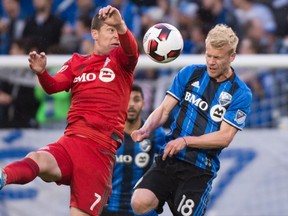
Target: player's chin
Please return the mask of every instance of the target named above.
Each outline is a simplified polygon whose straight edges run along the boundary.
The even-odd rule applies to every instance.
[[[128,113],[127,117],[127,121],[130,122],[134,122],[136,118],[136,116],[134,115],[129,115]]]
[[[208,69],[208,73],[211,78],[216,78],[218,75],[218,71],[215,69]]]

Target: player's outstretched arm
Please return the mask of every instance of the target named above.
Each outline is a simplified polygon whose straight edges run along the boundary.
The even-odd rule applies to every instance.
[[[161,126],[166,122],[168,118],[171,111],[178,102],[175,98],[167,94],[160,106],[155,109],[149,116],[146,121],[144,125],[138,130],[133,131],[131,134],[132,139],[136,142],[137,141],[142,141],[143,139],[148,137],[151,132],[152,131]]]

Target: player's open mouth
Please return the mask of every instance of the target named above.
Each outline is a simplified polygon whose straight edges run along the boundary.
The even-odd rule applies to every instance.
[[[215,72],[216,70],[216,68],[213,68],[209,67],[209,71],[211,72]]]
[[[119,47],[121,45],[118,43],[117,43],[110,44],[114,47]]]

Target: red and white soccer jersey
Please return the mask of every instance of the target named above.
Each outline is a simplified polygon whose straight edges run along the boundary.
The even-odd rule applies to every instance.
[[[139,55],[136,41],[129,30],[123,35],[119,35],[121,46],[112,50],[109,55],[105,56],[95,55],[95,54],[84,56],[75,53],[70,60],[66,62],[55,76],[50,76],[47,71],[38,76],[40,82],[45,91],[50,94],[66,90],[71,92],[72,97],[70,109],[68,115],[68,124],[65,131],[65,135],[60,138],[57,142],[47,145],[42,151],[47,151],[54,156],[61,171],[62,178],[56,183],[61,184],[66,184],[71,186],[71,195],[70,206],[80,209],[90,215],[99,215],[111,192],[111,182],[116,151],[122,142],[124,131],[124,125],[126,118],[131,89],[133,82],[133,72],[137,63]]]
[[[111,137],[120,141],[123,139],[123,133],[127,112],[129,98],[132,84],[133,84],[133,73],[139,57],[136,41],[129,30],[123,35],[119,35],[121,46],[112,50],[108,56],[102,56],[94,54],[83,56],[75,53],[69,61],[64,64],[59,72],[53,78],[46,72],[39,76],[39,80],[43,88],[49,93],[59,92],[64,90],[68,91],[71,90],[72,100],[70,109],[68,115],[68,125],[65,131],[65,135],[78,134],[99,141],[104,140],[103,145],[114,153],[119,146],[120,142],[111,142]],[[113,146],[107,146],[107,142],[112,143]]]

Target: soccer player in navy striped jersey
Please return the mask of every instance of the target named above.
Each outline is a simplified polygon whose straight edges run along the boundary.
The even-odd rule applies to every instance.
[[[113,175],[112,186],[112,194],[109,199],[108,204],[102,212],[101,216],[134,216],[133,211],[130,203],[133,191],[133,188],[137,182],[149,168],[152,165],[154,157],[159,153],[160,148],[165,144],[165,130],[161,127],[158,128],[150,134],[151,135],[141,142],[134,142],[130,136],[132,131],[140,128],[145,123],[142,117],[142,113],[144,106],[144,95],[142,89],[138,84],[134,84],[131,91],[128,107],[128,111],[124,129],[124,140],[121,146],[117,151],[117,157]]]
[[[237,132],[244,128],[246,117],[250,111],[250,106],[252,99],[252,92],[236,74],[231,66],[236,56],[236,50],[239,39],[231,28],[223,24],[219,24],[210,30],[205,40],[206,48],[206,64],[186,66],[177,74],[161,105],[152,112],[143,126],[138,130],[133,131],[131,135],[134,141],[140,141],[148,137],[151,131],[165,123],[171,110],[179,103],[180,108],[171,125],[171,131],[167,135],[166,143],[161,154],[156,158],[155,162],[138,183],[132,197],[131,204],[136,215],[145,215],[153,213],[157,215],[158,210],[162,208],[165,201],[169,203],[170,208],[174,215],[189,216],[197,216],[204,215],[212,183],[215,178],[220,167],[219,155],[223,149],[229,146]]]

